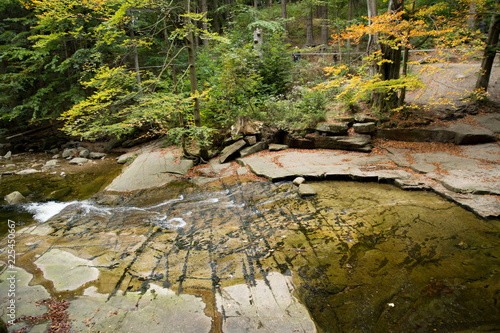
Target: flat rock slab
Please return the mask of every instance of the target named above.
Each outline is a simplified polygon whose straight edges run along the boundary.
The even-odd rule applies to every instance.
[[[177,178],[172,174],[185,174],[193,164],[193,161],[183,160],[179,163],[172,152],[164,150],[153,150],[155,151],[144,152],[136,157],[132,164],[125,169],[106,189],[108,191],[131,191],[161,186]]]
[[[488,129],[461,123],[455,123],[448,126],[408,129],[382,129],[377,132],[377,136],[384,139],[412,142],[435,142],[454,143],[458,145],[463,145],[483,143],[493,142],[497,140],[495,133]]]
[[[220,163],[225,163],[229,157],[235,154],[242,148],[246,145],[246,141],[242,139],[224,148],[220,155],[219,159]]]
[[[254,286],[250,286],[245,284],[236,285],[224,288],[221,293],[216,295],[216,303],[220,313],[224,313],[226,318],[222,328],[222,332],[264,332],[268,333],[281,332],[317,332],[314,323],[309,316],[306,308],[291,293],[294,288],[290,278],[276,272],[267,275],[267,281],[260,280],[256,280]]]
[[[311,185],[302,183],[304,184],[302,184],[299,185],[298,192],[300,197],[307,197],[314,196],[318,193],[316,191]]]

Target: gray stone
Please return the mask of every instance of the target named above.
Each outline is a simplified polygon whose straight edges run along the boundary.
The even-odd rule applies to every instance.
[[[90,154],[89,150],[84,148],[79,150],[79,157],[84,158],[88,158]]]
[[[369,152],[373,149],[371,137],[368,135],[356,135],[354,136],[316,136],[315,139],[315,147],[322,149],[333,149],[348,150],[365,152]]]
[[[12,155],[12,152],[10,151],[8,151],[4,156],[5,159],[10,159]]]
[[[194,165],[194,161],[189,159],[182,159],[178,162],[180,163],[175,163],[175,161],[173,161],[165,163],[165,168],[163,172],[167,173],[185,175],[189,169],[193,167]]]
[[[393,140],[413,142],[435,142],[454,143],[458,145],[473,144],[493,142],[497,140],[495,134],[491,131],[485,128],[480,128],[470,125],[461,123],[458,123],[447,126],[409,129],[382,129],[377,131],[377,136],[384,139]]]
[[[70,163],[68,164],[84,164],[88,162],[89,162],[89,160],[85,158],[74,158],[68,162]]]
[[[242,148],[246,145],[246,142],[242,139],[234,143],[229,146],[225,147],[221,153],[219,159],[220,163],[225,163],[228,158],[232,155],[236,153]]]
[[[54,155],[59,153],[59,149],[55,148],[53,150],[52,148],[49,152]]]
[[[315,189],[311,186],[303,183],[299,185],[298,192],[300,197],[304,197],[315,196],[317,193]]]
[[[354,116],[355,121],[359,123],[372,123],[370,122],[376,123],[377,121],[377,119],[373,117],[371,117],[364,115],[362,115],[358,114]]]
[[[75,155],[78,151],[77,149],[71,148],[67,148],[63,150],[62,155],[63,158],[68,158]]]
[[[293,182],[294,185],[298,186],[305,182],[305,179],[302,177],[298,177],[294,179]]]
[[[58,160],[54,159],[50,160],[45,163],[45,166],[56,166],[58,164]]]
[[[248,174],[248,171],[246,167],[241,167],[236,170],[237,174],[238,175],[240,176]]]
[[[376,127],[374,122],[370,122],[366,123],[357,123],[353,125],[354,130],[356,133],[365,134],[372,134],[376,131]]]
[[[309,138],[302,138],[293,136],[289,135],[291,136],[288,136],[286,141],[286,145],[291,148],[302,149],[313,149],[315,148],[315,144],[313,139]]]
[[[17,191],[15,191],[11,193],[4,197],[5,201],[7,201],[8,204],[18,204],[26,202],[26,198],[19,192]]]
[[[240,151],[240,156],[243,157],[256,153],[265,149],[266,149],[266,145],[264,142],[260,142],[253,145],[245,148]]]
[[[479,116],[475,117],[475,120],[482,126],[496,133],[500,133],[500,114],[496,113],[495,114],[491,114],[484,116]]]
[[[346,135],[348,131],[349,127],[348,124],[344,123],[320,123],[316,128],[317,131],[325,133],[328,135]]]
[[[106,153],[92,152],[90,152],[89,157],[91,159],[101,159],[106,157],[107,155]]]
[[[27,175],[37,173],[41,172],[40,171],[35,169],[24,169],[26,170],[22,170],[15,173],[18,175]]]
[[[136,157],[135,153],[127,153],[122,155],[117,158],[117,163],[120,164],[124,164],[128,162],[132,162],[135,158]]]
[[[244,138],[245,142],[249,145],[253,145],[257,143],[257,137],[254,135],[250,135],[252,136],[245,136]]]
[[[278,151],[285,150],[289,148],[287,145],[279,144],[269,144],[268,147],[269,150],[272,151]]]
[[[56,154],[52,156],[52,159],[58,159],[62,157],[58,154]]]

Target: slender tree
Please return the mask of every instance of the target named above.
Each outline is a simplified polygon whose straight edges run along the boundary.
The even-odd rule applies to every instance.
[[[476,84],[476,90],[482,90],[487,91],[491,74],[493,64],[496,54],[499,40],[500,32],[500,14],[495,12],[492,16],[490,25],[488,33],[488,36],[479,74]],[[496,0],[495,3],[497,10],[500,5],[500,0]]]

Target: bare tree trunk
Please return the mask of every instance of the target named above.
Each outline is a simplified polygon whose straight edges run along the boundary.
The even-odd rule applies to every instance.
[[[322,9],[322,16],[321,35],[321,44],[324,46],[325,50],[328,46],[329,33],[328,24],[328,4],[325,4]]]
[[[377,1],[375,0],[367,0],[367,8],[368,12],[369,24],[371,24],[371,18],[375,16],[377,16]],[[377,46],[377,36],[375,35],[369,35],[369,38],[367,48],[367,52],[368,54],[372,54],[376,50]],[[369,66],[370,76],[374,76],[376,72],[376,63],[374,62]]]
[[[315,45],[313,33],[313,4],[309,3],[308,13],[306,25],[306,46],[313,46]]]
[[[287,0],[281,0],[281,16],[283,20],[286,20],[287,18],[287,7],[286,9],[287,4]],[[284,23],[285,35],[287,35],[288,30],[286,22]]]
[[[213,23],[213,28],[215,31],[215,32],[219,33],[221,32],[221,28],[219,16],[219,13],[216,11],[218,7],[218,3],[217,0],[213,0],[212,3],[213,8],[214,12]]]
[[[469,14],[467,20],[467,27],[471,30],[475,30],[476,11],[476,0],[475,0],[470,3]]]
[[[488,34],[488,37],[482,61],[481,67],[476,85],[476,89],[484,89],[484,91],[487,91],[491,74],[493,64],[497,49],[500,33],[500,15],[496,14],[493,14]],[[500,4],[500,0],[495,0],[496,5]]]
[[[348,0],[348,19],[350,25],[351,23],[353,11],[353,0]],[[347,63],[350,64],[351,54],[351,40],[349,37],[346,44],[347,52],[346,59],[347,57]],[[340,52],[340,49],[339,50]]]
[[[202,27],[203,31],[207,32],[208,30],[207,15],[207,10],[208,12],[207,5],[207,0],[201,0],[201,11],[203,15]],[[202,40],[204,46],[207,47],[208,47],[209,43],[208,39],[204,38]]]
[[[190,80],[191,93],[193,96],[194,101],[194,105],[193,112],[195,125],[198,127],[201,127],[201,120],[199,104],[199,98],[196,96],[198,92],[196,73],[193,36],[192,27],[189,27],[189,32],[187,38],[188,64],[189,64]],[[187,15],[191,14],[190,0],[184,0],[185,11]],[[188,26],[192,26],[191,19],[187,16],[185,19],[185,24]]]

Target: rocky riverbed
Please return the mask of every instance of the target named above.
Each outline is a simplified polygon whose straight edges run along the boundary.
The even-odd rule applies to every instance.
[[[235,332],[239,331],[258,332],[297,331],[304,332],[437,331],[480,332],[500,330],[499,270],[500,236],[499,166],[500,148],[497,142],[468,145],[448,143],[403,142],[375,139],[370,152],[316,149],[265,150],[221,163],[219,158],[193,168],[176,148],[164,148],[158,143],[147,144],[122,156],[110,156],[78,165],[60,159],[59,168],[41,169],[54,156],[22,156],[14,155],[2,161],[2,185],[10,182],[1,195],[24,183],[27,202],[9,206],[19,215],[3,215],[18,225],[6,225],[6,232],[14,228],[15,247],[9,247],[9,236],[0,241],[2,266],[0,289],[4,321],[11,322],[10,330],[46,331],[55,326],[62,332]],[[72,190],[59,201],[48,201],[55,185],[82,173],[92,176],[64,185]],[[304,196],[290,180],[302,176],[311,191]],[[57,177],[41,187],[23,177]],[[75,192],[72,184],[89,184],[89,191]],[[8,307],[14,299],[16,320],[11,321]],[[10,276],[15,275],[15,297],[10,296]],[[29,168],[39,171],[29,175],[16,174]],[[121,173],[117,159],[126,164]],[[14,257],[9,257],[9,249],[16,251]]]

